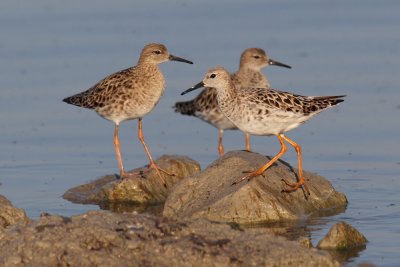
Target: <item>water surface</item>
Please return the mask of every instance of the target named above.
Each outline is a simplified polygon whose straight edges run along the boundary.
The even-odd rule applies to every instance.
[[[346,211],[337,215],[324,218],[310,227],[314,245],[326,232],[333,223],[344,220],[357,228],[369,239],[367,248],[348,260],[347,265],[369,261],[379,266],[396,266],[400,260],[400,199],[399,195],[400,145],[400,99],[399,82],[400,64],[399,49],[400,1],[311,1],[278,0],[272,1],[156,1],[148,2],[122,1],[15,1],[7,0],[0,3],[0,121],[1,132],[0,175],[0,193],[8,198],[17,206],[25,209],[30,217],[36,218],[43,212],[71,215],[98,208],[97,206],[72,204],[59,197],[69,188],[106,174],[118,171],[112,139],[113,125],[97,116],[93,111],[80,109],[61,102],[62,98],[86,89],[109,73],[134,65],[142,47],[149,42],[161,42],[168,46],[171,53],[195,61],[194,65],[172,62],[161,65],[167,80],[166,93],[154,111],[144,119],[144,131],[146,140],[154,157],[166,154],[185,154],[200,162],[203,168],[216,159],[217,130],[197,119],[176,115],[170,107],[177,101],[193,98],[197,93],[180,96],[180,92],[200,81],[207,68],[222,65],[232,71],[237,69],[240,52],[249,47],[263,47],[272,58],[293,66],[292,70],[274,67],[265,70],[273,87],[306,95],[347,94],[346,102],[322,114],[287,135],[303,145],[304,168],[329,178],[337,189],[345,193],[350,202]],[[127,169],[147,164],[147,159],[137,136],[137,121],[132,121],[121,124],[122,152]],[[252,142],[254,150],[264,154],[276,154],[280,145],[275,137],[253,137]],[[225,150],[242,149],[244,145],[243,135],[237,131],[226,132]],[[282,159],[296,163],[295,153],[291,151]]]

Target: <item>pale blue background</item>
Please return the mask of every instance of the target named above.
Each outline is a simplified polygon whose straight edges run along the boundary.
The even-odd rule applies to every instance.
[[[60,197],[68,188],[86,182],[102,175],[118,171],[112,139],[113,125],[97,116],[93,111],[76,108],[61,102],[62,98],[86,89],[108,74],[135,64],[141,48],[149,42],[160,42],[167,45],[171,53],[195,61],[195,66],[179,63],[164,63],[162,67],[167,81],[166,93],[152,113],[144,119],[144,134],[154,158],[164,154],[185,154],[201,162],[203,168],[217,158],[217,130],[199,120],[175,114],[171,108],[175,102],[195,97],[196,93],[180,97],[180,92],[200,81],[208,68],[221,64],[232,71],[237,70],[240,52],[249,47],[260,47],[265,49],[273,59],[292,65],[292,70],[274,67],[265,70],[274,88],[306,95],[348,94],[346,101],[339,106],[320,115],[287,135],[303,145],[304,169],[322,174],[331,180],[336,188],[348,195],[349,205],[345,213],[322,220],[320,227],[313,227],[312,237],[314,244],[323,236],[334,222],[344,219],[366,235],[369,241],[367,249],[351,260],[348,265],[368,261],[380,266],[395,266],[400,260],[400,197],[399,193],[400,147],[400,81],[400,1],[345,0],[301,1],[290,0],[256,1],[54,1],[47,0],[23,1],[2,0],[0,4],[0,194],[5,195],[17,206],[25,209],[30,217],[37,218],[42,211],[66,215],[78,214],[97,207],[71,204]],[[122,152],[127,169],[147,164],[147,158],[137,138],[137,121],[122,123],[121,130]],[[274,137],[256,137],[252,139],[253,150],[265,154],[276,154],[280,145]],[[226,132],[226,150],[244,148],[243,135],[238,132]],[[283,158],[292,163],[296,162],[295,152],[291,151]]]

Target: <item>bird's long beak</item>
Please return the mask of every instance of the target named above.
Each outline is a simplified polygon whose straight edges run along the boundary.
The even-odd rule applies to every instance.
[[[181,93],[181,95],[185,95],[185,94],[190,92],[199,88],[201,88],[205,86],[203,82],[201,82],[197,84]]]
[[[189,64],[193,64],[193,62],[179,57],[173,55],[169,55],[169,60],[172,61],[177,61],[184,62]]]
[[[273,65],[287,68],[291,69],[292,67],[283,63],[270,59],[269,60],[269,65]]]

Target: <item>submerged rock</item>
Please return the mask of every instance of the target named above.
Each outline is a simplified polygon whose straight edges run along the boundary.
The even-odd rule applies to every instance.
[[[164,208],[163,215],[168,217],[189,218],[205,218],[213,221],[245,223],[254,223],[304,219],[310,216],[316,216],[329,212],[333,213],[343,211],[348,203],[344,194],[335,190],[329,181],[316,174],[304,172],[308,188],[311,193],[308,197],[302,189],[289,193],[281,193],[285,185],[280,179],[284,178],[290,181],[296,181],[296,175],[292,167],[282,161],[268,169],[263,176],[259,176],[248,182],[244,181],[236,185],[231,184],[244,176],[243,171],[249,171],[257,169],[267,162],[268,158],[259,154],[243,151],[233,151],[224,155],[221,159],[217,160],[206,169],[200,173],[183,180],[176,186],[167,199]]]
[[[67,217],[45,215],[25,226],[15,226],[0,233],[0,266],[154,266],[332,266],[340,266],[327,252],[305,248],[296,242],[288,241],[283,238],[266,233],[261,229],[243,229],[219,223],[213,223],[203,219],[187,221],[181,221],[148,215],[128,213],[118,214],[105,211],[94,211],[79,216]]]
[[[346,250],[350,250],[359,248],[363,249],[368,241],[363,234],[353,227],[345,222],[339,222],[332,226],[328,233],[323,239],[319,241],[317,247],[323,249],[342,250],[340,251]]]
[[[0,195],[0,229],[4,228],[19,222],[27,222],[30,220],[29,219],[26,215],[25,211],[22,209],[14,207],[10,201],[6,198],[4,196]]]
[[[193,175],[200,171],[200,165],[190,158],[183,156],[167,156],[165,155],[156,160],[156,164],[165,170],[174,174],[173,176],[162,174],[166,181],[166,188],[162,183],[155,170],[145,167],[136,169],[131,172],[138,174],[137,176],[124,179],[120,179],[115,175],[107,175],[89,183],[69,189],[63,196],[63,198],[75,203],[90,204],[101,204],[115,202],[156,203],[164,202],[172,187],[178,182],[185,177]]]

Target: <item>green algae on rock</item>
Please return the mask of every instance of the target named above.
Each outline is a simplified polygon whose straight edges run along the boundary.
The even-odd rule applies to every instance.
[[[145,203],[149,204],[156,203],[160,203],[164,202],[174,185],[184,178],[200,172],[200,165],[196,162],[188,157],[184,156],[170,156],[164,155],[156,160],[157,165],[175,175],[170,175],[162,174],[166,182],[166,186],[163,185],[154,169],[149,170],[145,167],[139,168],[132,171],[138,175],[123,179],[118,179],[117,175],[107,175],[89,183],[85,184],[69,189],[63,196],[63,198],[75,203],[92,204],[100,204],[110,202],[120,202]]]

